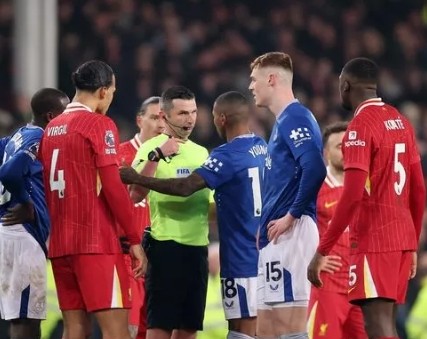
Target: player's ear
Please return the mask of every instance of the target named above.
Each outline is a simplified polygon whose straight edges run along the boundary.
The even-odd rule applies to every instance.
[[[46,118],[47,122],[50,122],[56,115],[52,112],[47,112],[46,114]]]
[[[274,85],[276,81],[276,75],[272,73],[271,73],[269,74],[268,75],[268,79],[267,81],[270,86]]]
[[[106,97],[108,89],[107,87],[101,87],[97,90],[99,99],[102,100]]]
[[[325,161],[328,159],[328,153],[329,153],[327,149],[326,145],[322,145],[324,146],[323,151],[323,157]]]
[[[345,80],[343,83],[343,88],[341,89],[345,92],[348,92],[349,91],[351,86],[349,81]]]
[[[141,115],[137,115],[136,118],[136,123],[139,128],[142,128],[142,123],[143,117]]]

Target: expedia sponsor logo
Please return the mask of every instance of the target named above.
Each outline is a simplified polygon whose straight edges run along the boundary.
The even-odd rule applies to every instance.
[[[345,147],[358,146],[362,147],[366,146],[366,145],[365,141],[359,139],[357,140],[349,141],[345,142]]]

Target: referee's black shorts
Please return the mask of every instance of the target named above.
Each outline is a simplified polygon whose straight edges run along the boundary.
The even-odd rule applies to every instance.
[[[147,307],[147,328],[157,328],[165,330],[181,329],[190,330],[202,330],[206,300],[208,275],[207,246],[191,246],[180,244],[174,241],[159,241],[152,238],[148,235],[149,239],[145,245],[147,251],[148,265],[145,282]]]

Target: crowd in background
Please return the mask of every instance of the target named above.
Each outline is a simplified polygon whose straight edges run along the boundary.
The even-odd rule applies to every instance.
[[[135,133],[134,117],[140,103],[147,97],[160,94],[163,89],[173,84],[181,84],[189,87],[196,93],[199,110],[198,122],[191,138],[211,149],[220,143],[212,123],[211,106],[217,95],[228,90],[239,90],[249,95],[249,63],[256,56],[267,51],[280,50],[290,54],[294,62],[294,87],[297,97],[311,109],[322,126],[334,121],[351,118],[341,107],[338,89],[338,77],[343,64],[352,57],[365,56],[377,61],[381,68],[380,81],[380,93],[384,100],[397,106],[401,112],[409,117],[416,129],[426,174],[427,169],[427,6],[420,0],[374,0],[367,2],[347,0],[283,0],[279,1],[237,0],[189,0],[167,1],[113,0],[59,0],[59,54],[58,87],[72,97],[73,89],[69,74],[83,61],[95,58],[104,60],[112,66],[117,76],[117,89],[115,99],[109,113],[119,126],[121,136],[124,140]],[[13,70],[17,65],[12,66],[13,13],[12,0],[0,0],[0,135],[6,134],[24,121],[29,109],[28,98],[16,97],[12,91]],[[253,130],[268,138],[272,118],[263,110],[254,109]],[[411,301],[416,297],[417,281],[413,282],[409,295]],[[421,267],[421,276],[427,273],[427,267]]]

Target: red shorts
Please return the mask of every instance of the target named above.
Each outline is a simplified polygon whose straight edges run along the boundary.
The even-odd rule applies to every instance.
[[[132,270],[132,263],[130,255],[124,255],[124,257],[130,282],[131,294],[131,308],[129,314],[129,324],[133,326],[138,326],[139,330],[145,333],[146,329],[146,314],[144,306],[145,300],[145,296],[144,279],[140,278],[136,279],[134,278],[134,274]]]
[[[376,298],[384,298],[392,300],[399,304],[405,303],[406,295],[412,260],[412,251],[398,251],[396,252],[372,253],[363,253],[352,255],[350,257],[349,286],[349,301],[354,302],[365,299]]]
[[[326,291],[312,287],[311,292],[308,310],[308,331],[310,339],[339,338],[366,339],[368,338],[365,332],[364,325],[363,315],[359,306],[349,304],[348,295],[335,292]]]
[[[131,308],[129,281],[123,254],[79,254],[65,256],[52,259],[52,267],[57,290],[59,305],[62,311],[83,309],[89,312],[105,309],[120,308]]]

